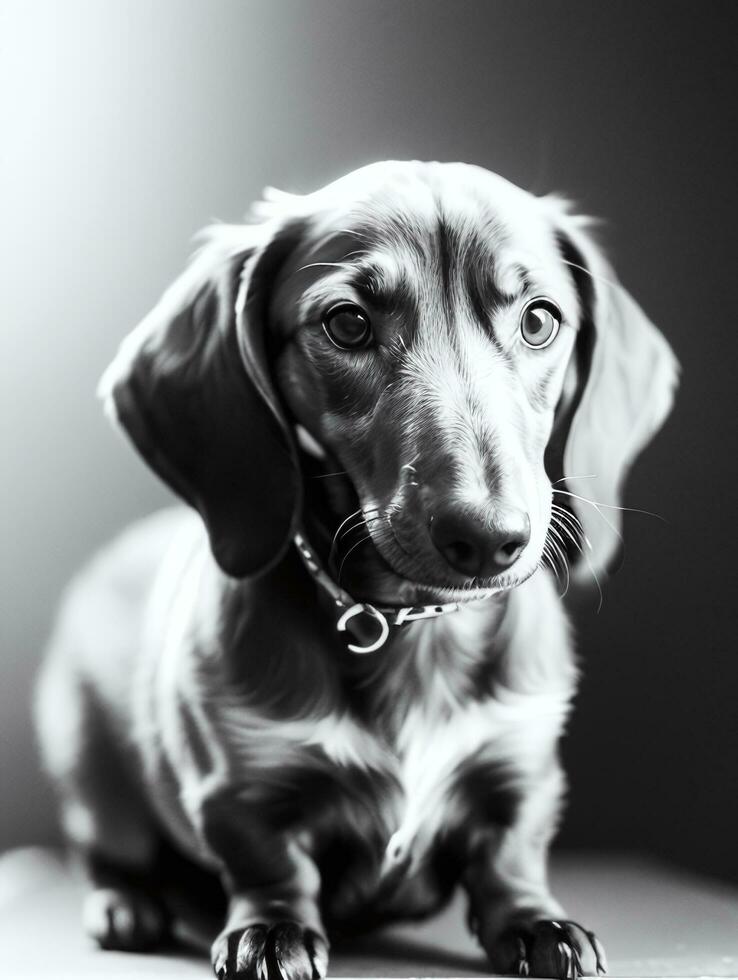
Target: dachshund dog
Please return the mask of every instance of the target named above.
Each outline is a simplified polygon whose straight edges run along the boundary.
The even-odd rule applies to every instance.
[[[92,886],[83,911],[88,932],[105,948],[144,949],[162,940],[173,925],[164,879],[219,882],[225,907],[211,953],[216,976],[313,980],[327,973],[328,938],[397,918],[430,914],[460,885],[468,897],[470,926],[497,972],[562,978],[605,972],[604,952],[594,933],[569,920],[547,885],[547,851],[559,818],[565,784],[556,749],[576,688],[577,669],[560,592],[605,572],[619,550],[617,503],[626,471],[669,412],[678,366],[666,341],[621,286],[588,232],[588,224],[557,197],[537,198],[479,167],[456,164],[387,162],[363,168],[305,197],[269,191],[247,224],[211,227],[196,258],[122,345],[100,384],[107,410],[153,470],[189,505],[152,516],[125,532],[82,572],[68,591],[38,687],[37,714],[45,763],[57,786],[65,835],[88,869]]]

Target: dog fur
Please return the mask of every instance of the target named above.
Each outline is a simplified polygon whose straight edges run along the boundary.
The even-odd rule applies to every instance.
[[[487,171],[464,164],[373,164],[305,197],[270,192],[247,224],[212,228],[194,261],[122,346],[100,386],[108,410],[148,463],[189,505],[146,518],[105,549],[70,585],[40,680],[37,714],[45,764],[58,789],[64,833],[89,868],[93,886],[85,911],[87,929],[104,947],[145,948],[164,938],[172,910],[149,882],[162,853],[176,854],[176,865],[217,875],[229,900],[225,921],[211,948],[216,975],[310,979],[326,972],[329,935],[435,910],[458,884],[468,893],[470,924],[497,971],[563,977],[604,971],[604,953],[593,933],[568,920],[546,883],[547,848],[559,821],[564,784],[556,748],[575,692],[577,673],[561,591],[604,574],[619,549],[619,496],[627,469],[669,412],[678,369],[667,343],[619,283],[581,220],[559,198],[536,198]],[[298,530],[307,536],[325,566],[358,601],[406,606],[459,600],[458,612],[397,628],[382,649],[362,657],[347,651],[330,599],[308,574],[291,542]],[[492,535],[514,514],[524,514],[530,531],[511,566],[488,576],[463,574],[433,545],[432,519],[449,507]],[[338,350],[325,333],[326,309],[347,301],[368,312],[374,338],[370,349]],[[521,310],[537,296],[556,303],[562,324],[551,347],[532,351],[519,341]]]

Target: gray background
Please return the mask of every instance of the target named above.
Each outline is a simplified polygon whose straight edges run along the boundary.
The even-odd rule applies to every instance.
[[[609,586],[599,615],[593,598],[579,614],[584,683],[565,749],[574,789],[561,841],[571,846],[647,849],[718,875],[738,877],[736,583],[734,564],[736,298],[735,3],[447,2],[300,0],[257,2],[22,2],[0,7],[2,351],[0,384],[2,439],[2,678],[0,684],[0,846],[53,837],[53,812],[35,760],[28,711],[31,684],[59,590],[85,556],[127,520],[170,498],[109,429],[94,399],[95,382],[119,342],[183,266],[194,231],[213,218],[237,220],[265,183],[306,191],[358,165],[380,158],[460,159],[490,167],[535,192],[564,191],[607,221],[604,234],[623,281],[669,337],[685,368],[676,412],[631,479],[626,503],[662,513],[668,524],[637,515],[626,517],[626,566]]]

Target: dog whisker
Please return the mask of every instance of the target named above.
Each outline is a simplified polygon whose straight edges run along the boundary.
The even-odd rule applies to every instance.
[[[591,562],[588,554],[573,537],[572,540],[583,557],[594,580],[598,591],[598,605],[595,613],[601,612],[604,599],[602,587],[596,572]],[[592,546],[582,529],[581,523],[577,517],[569,512],[559,508],[554,503],[553,507],[555,507],[570,519],[575,521],[581,531],[582,537],[587,545],[591,550]],[[556,521],[556,515],[553,516],[552,525],[556,523],[559,528],[563,530],[561,523]],[[544,544],[544,552],[546,546]]]
[[[599,504],[586,498],[568,491],[558,490],[554,490],[553,492],[565,495],[579,500],[592,506],[612,532],[616,535],[621,542],[623,541],[622,535],[618,530],[601,510]]]
[[[561,542],[566,547],[567,542],[571,542],[581,553],[581,545],[572,532],[571,529],[562,524],[553,520],[549,529],[549,530],[556,535]]]
[[[566,526],[580,539],[583,540],[587,547],[592,551],[592,545],[584,530],[583,526],[579,518],[573,512],[552,502],[552,510],[560,522],[566,522]]]
[[[362,512],[362,519],[350,527],[342,531],[338,538],[338,541],[342,540],[349,534],[361,526],[368,526],[368,522],[380,520],[378,516],[378,509],[374,509],[366,512]]]
[[[606,285],[616,291],[621,293],[625,291],[621,285],[602,276],[593,273],[585,267],[576,263],[562,258],[563,264],[576,269],[586,274],[594,281],[600,282]]]
[[[601,611],[604,599],[601,584],[594,568],[589,558],[588,554],[584,551],[583,555],[589,568],[589,570],[596,584],[599,596],[598,606],[596,611],[597,615]]]
[[[556,540],[552,539],[550,541],[551,547],[561,560],[562,568],[566,578],[566,582],[562,597],[567,594],[570,584],[570,576],[568,562],[566,558],[566,552],[562,537],[558,533],[556,527],[550,526],[549,531],[556,535]]]
[[[542,549],[542,553],[552,571],[558,576],[558,566],[554,555],[551,549],[549,541],[545,541]]]
[[[572,542],[581,552],[581,545],[579,539],[583,533],[581,523],[567,511],[560,508],[552,512],[552,525],[558,527]]]
[[[544,566],[550,568],[556,578],[557,582],[561,582],[558,565],[552,552],[547,544],[544,544],[542,551],[543,561]]]
[[[346,553],[343,558],[339,567],[339,570],[337,578],[337,583],[339,587],[341,586],[342,572],[347,559],[356,548],[363,543],[371,539],[371,534],[367,534],[353,545]]]
[[[569,536],[583,557],[594,580],[598,591],[598,604],[596,612],[599,614],[602,608],[604,597],[600,581],[587,553],[569,530]],[[551,506],[557,510],[570,521],[572,521],[589,549],[591,550],[592,546],[584,532],[580,521],[575,515],[554,504]],[[555,525],[562,531],[565,529],[561,522],[561,518],[557,519],[555,514],[551,523]]]
[[[584,474],[586,475],[570,476],[566,476],[551,482],[553,487],[554,486],[559,483],[564,482],[571,480],[582,479],[591,479],[596,478],[597,474]]]
[[[554,519],[549,528],[550,533],[553,533],[563,548],[568,561],[567,545],[570,541],[581,554],[582,550],[580,543],[574,535],[570,528]]]
[[[347,471],[337,471],[333,472],[314,475],[309,477],[309,479],[324,479],[332,477],[336,477],[340,476],[347,475]]]
[[[351,553],[359,546],[373,539],[373,536],[370,529],[370,533],[366,535],[349,548],[343,558],[339,567],[337,579],[337,583],[340,588],[341,585],[342,574],[344,566]]]
[[[314,262],[305,265],[296,270],[298,272],[304,271],[312,268],[321,267],[330,267],[351,269],[352,267],[350,263],[342,262]]]
[[[644,509],[628,507],[595,501],[569,491],[559,489],[555,489],[553,492],[567,495],[582,501],[588,503],[594,507],[603,507],[624,512],[638,513],[658,519],[665,523],[668,523],[662,515]]]
[[[368,244],[371,242],[370,238],[365,234],[356,229],[344,228],[337,228],[332,231],[332,236],[343,234],[355,238]],[[358,254],[364,254],[364,250],[356,250],[347,254],[349,255]]]
[[[340,524],[334,534],[329,552],[329,559],[333,552],[338,540],[338,536],[344,526],[353,518],[362,513],[361,507],[360,507],[345,518]]]

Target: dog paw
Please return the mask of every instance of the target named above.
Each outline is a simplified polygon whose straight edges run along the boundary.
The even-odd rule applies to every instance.
[[[157,900],[146,894],[133,889],[113,888],[98,888],[87,894],[83,908],[83,922],[86,933],[104,949],[136,952],[149,950],[157,946],[168,936],[168,920],[163,907]]]
[[[211,956],[213,968],[218,980],[233,980],[243,978],[247,980],[322,980],[326,975],[328,956],[327,944],[324,939],[312,930],[306,929],[292,921],[284,921],[270,925],[253,925],[243,929],[221,934],[212,945]]]
[[[506,930],[495,942],[492,949],[488,951],[490,960],[497,973],[525,977],[548,977],[560,980],[574,980],[586,976],[602,976],[607,972],[607,967],[604,949],[595,935],[573,922],[561,920],[541,920],[525,925],[516,925]]]

